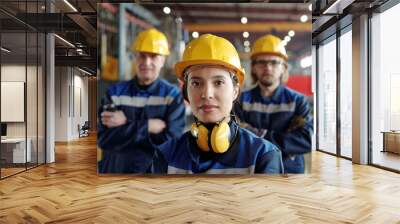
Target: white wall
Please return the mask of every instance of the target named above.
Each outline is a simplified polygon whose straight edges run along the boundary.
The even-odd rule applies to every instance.
[[[82,76],[85,75],[76,68],[68,67],[56,67],[56,78],[55,109],[56,128],[55,139],[57,141],[67,141],[79,138],[78,137],[78,124],[83,125],[88,119],[88,78]],[[81,114],[80,111],[80,105],[81,107]]]
[[[26,75],[26,71],[30,74],[36,73],[36,68],[32,66],[28,66],[15,64],[11,64],[7,65],[2,65],[1,68],[1,81],[7,81],[14,82],[12,81],[24,82],[26,83],[25,77]],[[26,126],[25,122],[7,122],[7,136],[10,137],[25,137],[25,126]],[[29,97],[28,102],[32,101],[31,98],[36,96],[36,90],[34,90],[35,92],[33,93],[27,92],[28,99]],[[28,121],[34,120],[33,119],[29,113],[28,115]],[[7,108],[1,108],[1,110],[7,110]],[[31,125],[27,126],[31,128]]]
[[[86,77],[82,77],[83,73],[82,73],[78,70],[74,69],[74,80],[73,85],[74,87],[73,96],[71,96],[74,100],[74,102],[71,102],[71,105],[75,105],[71,109],[72,113],[71,126],[72,127],[71,132],[72,138],[78,138],[78,124],[82,126],[86,120],[87,122],[88,120],[88,78]],[[78,76],[77,74],[78,71]]]
[[[27,116],[25,121],[19,122],[7,122],[7,137],[12,138],[24,138],[25,134],[30,141],[31,154],[33,163],[36,159],[39,158],[39,163],[44,163],[44,153],[45,148],[44,135],[44,127],[45,123],[43,110],[44,108],[44,94],[45,90],[43,88],[44,84],[43,79],[42,67],[22,64],[4,64],[1,68],[1,81],[18,82],[24,82],[26,85],[26,107],[24,102],[20,112],[21,112]],[[12,108],[8,107],[2,107],[1,109],[3,113],[13,113]],[[19,90],[21,94],[24,94],[24,90]],[[2,98],[7,97],[7,95],[2,95]]]
[[[4,81],[20,81],[25,82],[25,77],[26,71],[25,64],[24,66],[15,64],[17,65],[2,65],[1,68],[1,80]],[[25,137],[25,123],[23,122],[9,122],[11,123],[7,123],[7,136],[10,137]],[[1,110],[5,110],[8,108],[1,108]]]
[[[68,94],[69,90],[68,91],[70,80],[69,82],[69,77],[68,73],[69,69],[66,67],[56,67],[55,70],[55,141],[64,141],[68,140],[68,116],[69,118],[68,109],[68,102],[69,98]]]

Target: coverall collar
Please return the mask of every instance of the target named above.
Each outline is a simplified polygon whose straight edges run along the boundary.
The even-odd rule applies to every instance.
[[[254,90],[255,90],[255,91],[260,98],[265,99],[271,99],[273,101],[279,101],[280,99],[280,94],[281,96],[283,89],[284,91],[284,87],[283,85],[279,85],[273,93],[272,96],[268,97],[266,97],[262,96],[261,91],[261,89],[259,85],[257,85]]]
[[[156,94],[158,91],[159,90],[160,78],[158,78],[153,82],[149,85],[148,85],[146,89],[142,89],[139,84],[138,79],[136,76],[133,80],[133,84],[135,88],[140,90],[143,91],[147,92],[151,94]]]

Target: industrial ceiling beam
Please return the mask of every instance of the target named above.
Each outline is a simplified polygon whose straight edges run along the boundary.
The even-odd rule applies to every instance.
[[[74,21],[67,16],[69,14],[53,13],[18,13],[15,17],[19,20],[33,28],[43,32],[78,31],[83,29]],[[5,25],[7,26],[7,22]]]
[[[89,56],[55,56],[55,65],[58,66],[78,66],[91,68],[94,71],[97,66],[97,61],[95,57]]]
[[[240,14],[255,14],[259,13],[270,14],[292,14],[301,16],[302,14],[306,14],[310,13],[306,6],[298,5],[294,5],[290,8],[280,8],[274,7],[270,4],[265,4],[266,7],[262,7],[258,4],[235,4],[231,6],[226,5],[204,4],[199,5],[197,4],[170,4],[169,7],[178,15],[183,16],[183,15],[191,12],[210,13],[222,13],[220,12],[230,13],[238,17],[238,10],[240,10]],[[162,4],[145,4],[144,7],[151,10],[162,12],[162,8],[166,5]]]
[[[96,38],[96,35],[97,31],[82,15],[78,14],[68,14],[68,17],[81,27],[88,35],[88,36],[92,38]]]
[[[252,32],[265,32],[274,30],[277,31],[284,31],[293,30],[297,32],[311,32],[312,28],[312,23],[290,22],[272,22],[270,23],[250,23],[246,24],[236,23],[196,23],[184,24],[184,28],[190,31],[195,31],[204,33],[205,32],[241,32],[245,31]]]

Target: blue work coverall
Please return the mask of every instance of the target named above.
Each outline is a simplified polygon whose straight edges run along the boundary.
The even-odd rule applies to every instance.
[[[285,173],[304,173],[305,165],[303,154],[311,152],[311,138],[313,130],[313,121],[310,112],[309,102],[305,96],[293,90],[281,85],[275,90],[271,97],[262,97],[260,89],[258,85],[253,88],[242,93],[239,102],[235,107],[235,113],[241,121],[250,125],[250,129],[260,130],[262,129],[266,130],[264,138],[279,147],[282,152]],[[289,131],[296,117],[301,118],[304,123],[301,126]]]
[[[118,110],[122,110],[127,118],[127,124],[113,128],[108,128],[99,121],[98,130],[98,145],[102,150],[103,157],[98,164],[98,169],[99,173],[146,173],[151,172],[154,148],[170,139],[182,135],[185,124],[185,110],[183,98],[179,89],[175,86],[159,78],[148,86],[139,86],[137,79],[123,82],[110,86],[103,100],[99,110],[99,119],[104,104],[112,103],[116,105]],[[160,134],[152,134],[148,132],[148,119],[155,118],[163,120],[166,124],[166,128]]]
[[[283,173],[283,168],[281,152],[277,147],[264,139],[260,138],[247,130],[239,127],[237,123],[230,121],[230,126],[232,137],[230,148],[225,153],[204,152],[198,147],[195,139],[190,132],[185,133],[179,138],[173,139],[159,146],[155,153],[153,167],[153,173],[182,174],[194,174],[198,173],[215,174],[252,174],[259,173],[276,174]]]

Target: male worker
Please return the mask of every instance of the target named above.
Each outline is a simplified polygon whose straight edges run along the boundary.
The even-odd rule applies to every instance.
[[[151,166],[153,154],[152,147],[159,145],[167,140],[181,135],[185,125],[184,117],[185,111],[183,99],[179,89],[166,81],[159,78],[159,73],[164,64],[166,57],[169,53],[167,40],[164,34],[153,28],[139,33],[132,47],[135,54],[135,70],[137,74],[134,79],[113,85],[109,88],[102,102],[100,109],[100,113],[101,119],[99,123],[98,136],[98,144],[103,153],[102,159],[97,166],[100,173],[144,173],[151,172]]]
[[[283,155],[284,173],[304,173],[304,158],[303,154],[311,151],[311,136],[313,129],[313,125],[309,104],[305,96],[284,86],[288,78],[288,57],[282,41],[278,37],[271,35],[266,35],[256,40],[252,48],[251,55],[251,75],[256,86],[242,94],[240,98],[240,104],[237,103],[236,112],[242,122],[242,126],[246,127],[279,147]]]

